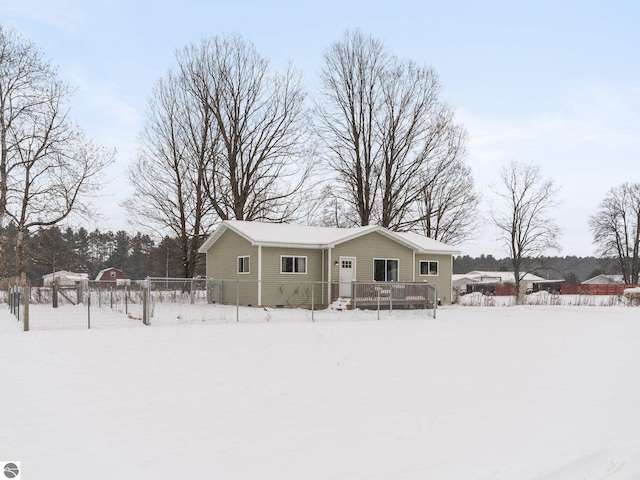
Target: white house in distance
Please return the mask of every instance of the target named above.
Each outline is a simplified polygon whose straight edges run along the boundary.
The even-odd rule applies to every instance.
[[[475,270],[464,274],[454,274],[452,277],[453,288],[463,293],[469,293],[476,290],[480,291],[484,291],[483,287],[499,284],[515,284],[515,276],[513,272],[490,271],[479,271]],[[543,284],[556,284],[561,283],[565,280],[548,280],[531,273],[526,273],[521,280],[526,286],[526,291],[535,291],[539,289],[544,289]]]
[[[602,274],[591,278],[582,282],[582,284],[592,284],[596,285],[617,284],[624,284],[624,280],[623,275],[612,275]]]
[[[46,287],[51,287],[53,282],[56,281],[59,286],[74,286],[80,283],[88,282],[89,278],[87,273],[79,273],[71,272],[64,270],[53,272],[42,276],[43,286]]]

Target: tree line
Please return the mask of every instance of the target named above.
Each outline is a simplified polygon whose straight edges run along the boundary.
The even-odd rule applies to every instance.
[[[117,232],[96,230],[88,231],[84,228],[75,229],[53,226],[32,231],[23,241],[24,254],[28,260],[25,264],[24,272],[30,285],[41,285],[43,275],[62,270],[79,273],[87,273],[90,279],[94,279],[102,269],[114,267],[122,270],[129,279],[143,279],[147,277],[181,277],[183,270],[181,259],[179,238],[166,236],[158,241],[145,234],[138,232],[133,236],[122,230]],[[15,254],[17,234],[17,227],[11,223],[5,230],[5,254],[2,258],[5,264],[0,267],[12,271],[16,265],[6,264],[16,258]],[[195,271],[195,275],[204,275],[204,255],[200,255]]]

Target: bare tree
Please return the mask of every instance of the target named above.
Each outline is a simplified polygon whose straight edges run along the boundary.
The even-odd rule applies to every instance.
[[[252,44],[246,42],[239,36],[216,37],[186,48],[181,54],[179,61],[183,76],[188,79],[190,92],[205,106],[213,119],[219,140],[215,148],[208,194],[211,204],[220,219],[286,221],[294,216],[297,205],[296,199],[303,189],[312,166],[303,150],[306,128],[304,101],[306,96],[300,72],[290,65],[283,74],[269,72],[269,63],[259,55]]]
[[[324,55],[325,64],[321,74],[322,85],[321,100],[316,103],[317,133],[324,143],[326,162],[337,176],[332,196],[354,211],[358,225],[376,223],[394,230],[419,230],[429,235],[442,230],[424,228],[435,212],[425,210],[425,199],[453,176],[441,175],[452,170],[452,165],[463,169],[466,138],[464,129],[456,124],[452,109],[438,99],[441,88],[436,71],[398,58],[390,53],[379,40],[356,31],[346,33],[341,41],[331,45]],[[470,209],[458,211],[458,217],[474,217],[475,203]],[[456,202],[451,201],[439,205],[445,209],[452,207]]]
[[[480,195],[476,192],[470,168],[459,161],[455,161],[448,164],[438,175],[428,176],[424,181],[424,186],[419,207],[419,220],[421,224],[421,230],[426,236],[448,244],[460,244],[473,236],[478,225],[477,206]]]
[[[337,173],[339,185],[336,189],[336,195],[356,212],[359,225],[368,225],[373,222],[379,185],[382,152],[376,124],[383,102],[380,81],[389,55],[380,41],[357,32],[346,32],[341,42],[335,42],[324,54],[325,65],[321,72],[321,79],[323,86],[322,101],[317,104],[318,133],[328,152],[325,156],[328,165]]]
[[[136,190],[135,197],[126,201],[125,206],[134,218],[149,228],[173,231],[182,241],[184,276],[192,276],[195,270],[199,241],[210,231],[217,221],[230,219],[283,221],[292,218],[297,207],[296,196],[300,194],[307,179],[310,163],[302,164],[302,140],[305,131],[303,102],[305,97],[299,73],[290,66],[283,75],[268,72],[268,62],[260,57],[253,46],[236,36],[208,39],[177,52],[177,68],[158,83],[150,100],[147,124],[140,137],[138,160],[129,168],[129,177]]]
[[[115,152],[94,145],[84,137],[81,131],[70,122],[65,102],[71,97],[71,89],[58,79],[56,70],[45,60],[40,50],[13,31],[0,27],[0,230],[10,221],[17,227],[16,248],[16,267],[19,273],[23,268],[23,249],[25,236],[31,228],[55,225],[73,214],[86,215],[90,213],[90,198],[101,188],[104,169],[113,162]]]
[[[501,188],[494,191],[502,202],[501,208],[491,211],[491,220],[498,230],[498,239],[503,243],[511,262],[515,279],[515,287],[519,302],[522,302],[521,281],[534,260],[550,249],[560,250],[558,244],[559,228],[550,216],[552,210],[558,203],[556,199],[558,191],[552,180],[542,178],[539,166],[512,161],[509,166],[504,168],[501,173]]]
[[[138,159],[128,169],[129,179],[135,190],[135,197],[126,200],[123,205],[138,224],[150,230],[171,231],[180,239],[183,273],[185,278],[193,277],[197,264],[197,252],[202,236],[207,234],[215,220],[206,194],[208,178],[213,167],[217,134],[213,118],[206,106],[188,92],[189,80],[180,75],[169,72],[165,78],[158,81],[152,93],[149,103],[147,122],[139,138]]]
[[[590,217],[589,223],[593,236],[595,245],[597,245],[599,254],[605,257],[611,257],[616,259],[626,284],[638,284],[640,264],[640,183],[625,183],[610,190],[600,204],[598,212]]]

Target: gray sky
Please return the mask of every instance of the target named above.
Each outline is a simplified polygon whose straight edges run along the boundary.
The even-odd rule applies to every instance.
[[[489,186],[495,185],[501,168],[512,160],[537,163],[545,177],[553,177],[560,188],[561,204],[555,216],[563,230],[561,254],[582,256],[594,254],[587,219],[610,188],[626,181],[639,182],[640,142],[640,2],[635,0],[589,1],[405,1],[348,0],[319,2],[219,0],[215,1],[53,0],[0,0],[0,23],[16,29],[39,46],[59,69],[61,78],[78,88],[71,105],[73,118],[97,144],[117,148],[117,164],[108,174],[115,180],[104,190],[108,196],[100,203],[107,221],[86,227],[136,232],[136,225],[128,225],[118,203],[131,192],[123,172],[135,155],[136,136],[144,123],[146,103],[154,82],[174,66],[175,51],[206,36],[236,33],[253,42],[274,69],[282,69],[289,59],[302,70],[312,96],[323,51],[347,29],[357,28],[384,41],[396,55],[436,68],[444,88],[441,98],[455,107],[458,119],[469,132],[469,163],[483,195],[480,211],[487,212],[493,199]],[[464,254],[505,256],[489,227],[483,228],[473,241],[461,246]]]

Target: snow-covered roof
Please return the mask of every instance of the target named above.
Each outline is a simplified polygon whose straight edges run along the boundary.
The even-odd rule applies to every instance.
[[[462,277],[468,278],[474,280],[475,282],[492,283],[515,283],[515,275],[513,272],[499,271],[480,271],[476,270],[462,275]],[[539,282],[546,281],[542,277],[529,273],[526,273],[521,279],[527,282]]]
[[[267,223],[231,220],[224,221],[209,238],[200,246],[199,253],[205,253],[214,244],[228,228],[243,237],[254,245],[273,247],[308,248],[325,249],[372,232],[377,232],[390,238],[418,252],[451,254],[452,255],[461,253],[458,249],[414,233],[397,233],[376,225],[348,228],[323,227],[274,223]]]
[[[88,280],[88,273],[80,273],[70,272],[65,270],[55,271],[55,278],[61,278],[63,277],[70,280]],[[54,272],[43,275],[42,278],[45,279],[53,278]]]
[[[419,234],[412,232],[393,232],[398,236],[418,246],[420,251],[432,253],[439,253],[457,255],[462,252],[457,248]]]
[[[624,284],[624,279],[623,275],[610,275],[602,274],[591,278],[582,282],[582,284]]]

